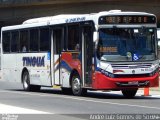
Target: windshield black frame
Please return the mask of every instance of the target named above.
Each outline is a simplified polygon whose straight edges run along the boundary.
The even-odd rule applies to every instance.
[[[143,27],[139,28],[100,28],[99,31],[99,40],[97,48],[97,58],[100,60],[108,61],[112,62],[117,61],[149,61],[154,60],[157,58],[156,51],[156,28],[152,28]]]

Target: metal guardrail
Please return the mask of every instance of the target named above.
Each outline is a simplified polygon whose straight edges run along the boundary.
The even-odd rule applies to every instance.
[[[0,4],[27,4],[37,2],[44,2],[48,0],[0,0]]]
[[[42,5],[46,5],[55,4],[53,5],[58,4],[63,4],[78,3],[95,2],[108,1],[106,0],[0,0],[0,8],[5,8],[10,7],[8,8],[15,7],[29,6]],[[107,0],[109,1],[111,0]]]
[[[47,2],[51,3],[55,3],[53,2],[58,3],[62,3],[65,2],[63,3],[70,2],[68,3],[72,2],[70,3],[75,2],[85,2],[88,1],[89,2],[100,1],[98,2],[103,1],[107,1],[105,0],[79,0],[81,1],[77,0],[0,0],[0,5],[12,5],[10,4],[15,5],[16,4],[17,5],[22,4],[26,4],[39,3],[43,2],[44,3],[49,3]]]

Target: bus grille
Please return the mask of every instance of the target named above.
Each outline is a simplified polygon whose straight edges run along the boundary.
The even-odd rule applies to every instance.
[[[152,64],[153,63],[136,63],[132,64],[111,64],[114,69],[130,69],[143,68],[150,68]]]

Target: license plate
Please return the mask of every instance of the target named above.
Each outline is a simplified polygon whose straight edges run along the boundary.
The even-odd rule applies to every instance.
[[[138,81],[130,81],[132,82],[128,82],[128,85],[138,85]]]

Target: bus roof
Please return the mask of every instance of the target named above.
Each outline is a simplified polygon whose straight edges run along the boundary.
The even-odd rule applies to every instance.
[[[108,11],[103,11],[98,13],[84,14],[67,14],[52,16],[47,17],[43,17],[31,19],[25,21],[20,25],[16,25],[12,26],[2,27],[2,31],[9,30],[21,29],[26,28],[42,26],[53,25],[58,24],[71,23],[83,21],[87,21],[91,20],[94,21],[95,24],[98,24],[98,19],[100,16],[109,15],[107,16],[116,15],[145,15],[154,16],[156,15],[144,12],[123,12],[120,10],[112,10]]]

